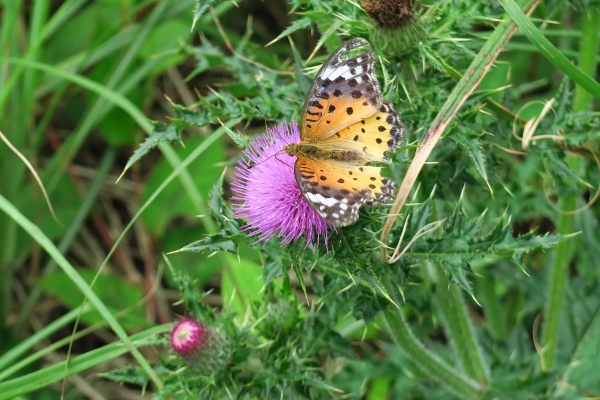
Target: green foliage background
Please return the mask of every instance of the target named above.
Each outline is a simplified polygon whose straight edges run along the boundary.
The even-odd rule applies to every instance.
[[[4,0],[0,2],[0,131],[7,140],[0,145],[0,376],[0,398],[57,398],[66,379],[65,393],[69,398],[142,396],[143,389],[157,398],[549,398],[574,399],[600,396],[600,241],[596,192],[600,184],[598,153],[600,87],[597,82],[599,3],[592,1],[428,1],[416,8],[412,25],[398,32],[378,31],[358,1],[316,1],[70,0],[63,2]],[[394,103],[407,127],[407,142],[384,173],[401,183],[422,142],[448,108],[462,100],[418,178],[385,246],[407,251],[393,264],[382,261],[380,235],[389,207],[361,211],[360,222],[331,236],[328,248],[307,248],[302,240],[282,248],[278,239],[259,245],[243,234],[229,207],[231,174],[243,147],[266,130],[264,118],[273,124],[299,119],[306,91],[320,64],[345,40],[358,36],[371,40],[378,57],[377,72],[385,97]],[[226,333],[233,346],[219,355],[228,361],[208,376],[196,374],[168,350],[166,335],[174,318],[188,314]],[[507,43],[497,43],[502,52],[469,98],[461,98],[461,84],[478,71],[476,55],[495,40],[494,30],[513,21],[521,28]],[[39,174],[55,212],[55,219],[28,167],[5,142],[15,147]],[[532,138],[522,140],[534,119],[538,122]],[[522,12],[536,6],[529,18]]]

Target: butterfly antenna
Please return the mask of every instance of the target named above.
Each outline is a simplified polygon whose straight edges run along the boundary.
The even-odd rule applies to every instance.
[[[291,166],[284,161],[278,158],[277,156],[279,153],[279,152],[274,155],[277,160],[282,163],[293,169],[293,166]]]
[[[269,121],[268,120],[267,116],[265,115],[259,107],[258,105],[254,105],[255,108],[261,113],[263,117],[265,122],[265,126],[267,129],[267,130],[269,129],[267,125],[267,123],[271,124],[271,127],[273,127],[272,123]]]
[[[261,164],[274,157],[280,161],[276,156],[280,154],[285,152],[285,150],[280,150],[280,151],[265,159],[258,163],[256,163],[252,165],[248,166],[248,169],[250,169]]]

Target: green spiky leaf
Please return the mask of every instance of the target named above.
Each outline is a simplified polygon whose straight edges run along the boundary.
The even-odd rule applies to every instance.
[[[231,237],[221,233],[222,234],[215,234],[189,244],[178,250],[177,252],[201,252],[210,251],[208,252],[223,251],[229,252],[237,255],[238,248],[236,243]]]
[[[307,17],[303,17],[296,20],[272,41],[271,43],[277,42],[282,38],[287,36],[299,30],[309,28],[312,24],[311,19]]]
[[[161,142],[180,142],[181,138],[180,131],[173,125],[167,125],[163,123],[154,121],[153,123],[154,127],[153,131],[135,151],[128,161],[124,170],[128,170],[131,166]]]
[[[215,0],[196,0],[196,3],[194,9],[193,19],[192,26],[192,30],[193,30],[197,22],[211,5],[214,4]]]

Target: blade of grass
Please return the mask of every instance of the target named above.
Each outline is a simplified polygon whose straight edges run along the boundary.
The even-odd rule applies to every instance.
[[[115,161],[117,152],[115,148],[109,148],[104,155],[96,171],[96,175],[92,183],[87,190],[86,195],[67,231],[59,243],[58,248],[61,253],[66,254],[77,235],[81,227],[86,220],[92,208],[95,203],[108,174]],[[38,283],[30,293],[19,313],[19,315],[13,326],[13,332],[19,332],[37,301],[42,291],[41,287]],[[56,269],[56,263],[54,260],[49,260],[42,272],[43,276],[50,274]]]
[[[570,249],[573,245],[572,241],[565,241],[557,245],[553,261],[548,296],[545,311],[545,319],[542,334],[542,345],[543,351],[541,355],[542,368],[546,370],[551,369],[554,365],[559,336],[560,317],[564,296],[570,260]],[[597,32],[600,21],[600,13],[598,8],[593,8],[583,18],[581,52],[579,63],[583,74],[593,76],[597,66],[595,58],[598,47],[598,37]],[[589,110],[591,106],[590,90],[584,86],[577,86],[573,108],[573,112],[583,112]],[[568,213],[562,213],[559,218],[558,225],[558,234],[572,234],[575,215]],[[559,210],[570,211],[576,209],[580,193],[563,197],[559,202]],[[584,165],[581,158],[570,155],[567,161],[572,170],[579,173]]]
[[[47,386],[53,383],[61,381],[64,377],[65,361],[29,374],[0,384],[0,400],[11,399]],[[128,343],[119,341],[85,353],[68,361],[67,374],[70,376],[82,372],[107,361],[113,360],[117,357],[127,352]],[[149,344],[150,339],[154,336],[169,331],[171,324],[164,324],[149,329],[145,331],[131,336],[130,344],[139,352],[138,348]]]
[[[24,64],[32,68],[36,68],[61,77],[69,81],[73,82],[106,98],[129,114],[148,134],[153,131],[152,124],[148,121],[143,113],[128,99],[122,95],[104,86],[82,76],[73,73],[67,72],[51,66],[37,62],[22,59],[4,58],[8,63]],[[206,212],[206,206],[191,177],[186,170],[182,170],[179,175],[185,190],[195,206],[198,214],[202,215],[203,221],[209,232],[216,232],[216,227]],[[162,143],[158,146],[172,167],[177,168],[181,161],[173,149],[167,143]],[[228,128],[233,126],[240,120],[236,120],[227,124]]]
[[[4,196],[0,195],[0,209],[16,222],[26,232],[53,258],[66,274],[77,286],[95,308],[102,316],[138,362],[143,370],[147,373],[158,389],[162,388],[163,384],[142,354],[133,345],[127,334],[118,322],[100,299],[74,268],[60,252],[48,237],[33,223],[29,220],[11,203],[7,200]]]
[[[115,241],[111,249],[103,261],[89,287],[94,287],[96,280],[103,270],[108,261],[124,237],[143,212],[155,199],[173,179],[183,172],[188,165],[205,151],[212,144],[223,135],[226,129],[230,128],[240,122],[241,118],[229,122],[215,131],[210,135],[184,160],[180,162],[178,157],[172,148],[166,143],[159,144],[167,158],[171,157],[176,166],[173,172],[169,175],[140,208],[123,230],[119,236]],[[199,208],[205,207],[202,197],[193,183],[190,176],[189,187],[195,194],[191,201],[196,201],[194,204]],[[206,215],[209,229],[216,229],[210,217]],[[75,333],[80,317],[76,320],[72,339],[74,339]],[[228,265],[229,259],[224,258],[225,265]],[[72,340],[69,346],[69,354],[72,346]],[[84,305],[86,300],[84,299]]]
[[[90,288],[94,286],[96,280],[103,270],[108,261],[126,234],[142,213],[154,200],[171,181],[181,173],[184,172],[186,167],[209,147],[213,143],[225,133],[225,127],[222,126],[206,138],[184,161],[180,162],[178,157],[170,146],[165,143],[160,143],[159,148],[171,156],[171,160],[176,163],[177,167],[173,171],[148,199],[142,206],[127,225],[117,239],[107,255],[91,283]],[[191,180],[188,173],[190,188],[196,195],[198,199],[202,202],[202,198]],[[230,121],[226,126],[230,127],[239,123],[241,119]],[[72,338],[74,341],[74,337],[80,317],[78,316]],[[71,340],[68,353],[70,353],[72,342]],[[87,300],[87,295],[83,303]]]
[[[104,320],[79,331],[71,337],[69,336],[56,341],[52,341],[49,345],[35,352],[24,357],[13,363],[4,370],[0,372],[0,381],[4,380],[17,372],[38,361],[47,355],[52,353],[65,346],[70,345],[72,341],[80,339],[99,329],[104,329],[108,326]],[[80,314],[82,315],[90,309],[89,304],[86,304],[84,310],[81,309],[82,305],[75,309],[79,312],[72,318],[71,322],[76,321]],[[117,319],[123,314],[123,310],[119,311],[111,309]]]
[[[425,137],[423,145],[419,147],[410,165],[385,222],[380,238],[382,243],[387,244],[390,231],[409,195],[423,166],[445,129],[463,104],[476,88],[490,68],[504,46],[515,32],[517,27],[509,18],[505,17],[492,33],[490,37],[461,78],[434,120]],[[540,0],[524,0],[523,6],[530,14]],[[386,246],[381,246],[380,252],[383,260],[387,260]]]
[[[537,47],[541,54],[582,88],[600,101],[600,84],[579,68],[574,65],[557,49],[552,45],[521,10],[517,4],[512,0],[499,0],[499,2],[519,28],[531,42]],[[598,37],[597,30],[597,25],[594,32],[589,37],[583,36],[583,40],[596,42]],[[583,54],[586,50],[582,43],[581,53]],[[592,63],[595,57],[590,57]]]
[[[39,39],[44,21],[48,13],[49,3],[44,0],[35,0],[33,6],[30,24],[28,31],[29,35],[28,42],[28,48],[29,50],[26,55],[26,58],[30,60],[34,60],[38,58],[39,46],[35,46]],[[32,120],[31,115],[34,103],[34,88],[35,70],[31,69],[26,69],[23,81],[23,103],[22,101],[23,112],[27,122]]]
[[[121,94],[107,88],[107,87],[80,75],[65,71],[49,65],[38,62],[20,58],[0,57],[0,61],[18,65],[21,65],[37,69],[55,75],[79,85],[104,97],[114,104],[118,106],[126,112],[148,133],[152,131],[152,125],[139,108],[128,99]]]
[[[35,53],[39,48],[45,39],[48,37],[80,8],[86,3],[86,0],[69,0],[63,4],[53,15],[50,21],[44,27],[38,36],[36,41],[28,50],[25,56],[28,59],[31,52]],[[24,69],[18,68],[11,72],[10,78],[7,83],[3,86],[0,95],[0,110],[4,109],[4,105],[14,86],[17,82]],[[8,54],[5,50],[3,44],[0,44],[0,55]],[[18,5],[20,2],[9,1],[8,4]],[[8,24],[2,24],[10,28],[12,22],[10,19]],[[15,15],[14,21],[18,21],[19,17]],[[9,30],[10,35],[14,33],[14,30]],[[4,116],[0,113],[0,122]],[[19,7],[17,5],[17,13]]]
[[[0,54],[7,54],[7,48],[9,44],[11,38],[16,30],[15,29],[16,24],[19,20],[19,11],[22,1],[23,0],[16,0],[14,1],[9,1],[4,3],[3,13],[2,18],[2,28],[0,32]]]
[[[0,220],[0,237],[8,239],[3,241],[0,253],[0,274],[2,278],[0,282],[0,321],[6,321],[13,307],[13,270],[9,264],[13,260],[16,246],[15,237],[16,226],[9,220],[4,221]],[[0,54],[10,54],[13,49],[14,35],[19,19],[19,12],[22,2],[18,0],[5,3],[2,12],[2,18],[0,28]],[[10,179],[10,172],[15,156],[3,145],[0,149],[0,191],[12,197],[15,185]],[[12,121],[12,126],[3,126],[8,133],[11,142],[17,141],[18,145],[24,138],[24,134],[13,127],[21,121]],[[7,66],[0,64],[0,88],[5,88],[6,80],[10,80],[11,72]],[[14,107],[8,110],[12,113],[18,112],[18,107]],[[0,108],[4,113],[8,114],[7,110]],[[17,137],[13,138],[13,131]],[[2,117],[0,114],[0,122]]]
[[[47,186],[52,190],[58,179],[57,178],[79,149],[93,128],[110,109],[112,105],[108,103],[101,97],[89,107],[85,117],[61,148],[53,157],[46,167],[45,173],[53,177],[54,181],[49,182]],[[119,92],[123,93],[121,88],[129,83],[122,81],[123,75],[137,54],[141,46],[145,41],[152,28],[158,23],[159,19],[173,2],[168,0],[164,0],[157,5],[141,27],[135,39],[128,49],[124,57],[120,60],[117,68],[108,80],[105,86],[109,89],[116,90],[115,88],[120,87]],[[230,2],[219,4],[219,7],[215,7],[215,13],[219,15],[223,14],[233,6]],[[210,20],[210,16],[206,15],[201,18],[201,23],[208,23]],[[150,126],[139,125],[149,134],[152,131],[145,128]],[[179,1],[178,3],[187,3],[192,4],[191,0],[189,1]],[[161,59],[156,59],[157,64]]]
[[[18,371],[65,346],[71,344],[73,340],[77,340],[86,336],[100,329],[105,329],[107,325],[106,321],[101,320],[96,324],[89,326],[73,335],[53,342],[49,345],[13,363],[4,370],[0,372],[0,381],[14,374]],[[133,310],[147,303],[148,300],[157,287],[162,275],[162,268],[159,267],[159,270],[152,288],[149,291],[144,298],[140,299],[136,303],[118,311],[111,309],[117,319],[125,317]],[[77,312],[72,319],[76,320],[91,308],[87,307],[81,311],[81,306],[77,308]],[[41,330],[46,332],[46,327]],[[48,331],[45,335],[52,333]]]
[[[115,241],[113,246],[106,257],[100,269],[101,270],[108,261],[116,248],[128,231],[143,212],[155,199],[170,182],[174,179],[193,161],[198,157],[223,135],[225,131],[225,127],[221,126],[211,134],[191,153],[182,161],[179,161],[178,157],[174,151],[165,143],[161,143],[162,147],[167,147],[164,152],[166,157],[173,157],[173,162],[177,163],[174,170],[161,184],[140,208],[123,230],[123,231]],[[195,193],[192,200],[197,208],[204,205],[202,197],[191,181],[190,184],[194,189]],[[229,121],[225,126],[230,128],[240,122],[241,118]],[[210,226],[216,229],[214,222],[210,221]]]
[[[4,369],[19,358],[22,358],[27,351],[31,349],[37,344],[62,328],[73,322],[81,311],[83,314],[92,308],[88,304],[82,311],[80,306],[70,311],[66,314],[53,321],[42,329],[29,337],[8,351],[0,357],[0,370]],[[6,377],[4,372],[0,372],[0,382]]]
[[[45,177],[51,176],[52,180],[48,182],[48,186],[51,190],[57,182],[65,168],[70,162],[85,141],[92,129],[100,120],[102,113],[110,104],[104,96],[100,96],[87,109],[85,116],[61,147],[53,156],[50,162],[45,166]],[[165,11],[166,7],[169,3],[169,0],[162,0],[154,7],[152,11],[142,24],[140,29],[137,35],[123,56],[119,61],[115,69],[111,74],[104,86],[109,90],[113,90],[121,80],[153,28],[155,27],[161,14]]]

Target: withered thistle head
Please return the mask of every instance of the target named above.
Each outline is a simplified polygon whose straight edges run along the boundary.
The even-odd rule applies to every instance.
[[[425,31],[419,11],[420,4],[414,0],[363,0],[363,7],[371,18],[372,22],[369,28],[369,37],[373,45],[381,51],[394,54],[398,56],[404,55],[412,51],[417,44],[422,40],[425,35]]]
[[[379,27],[383,28],[392,29],[398,28],[406,25],[413,17],[415,6],[415,0],[363,0],[363,7],[369,15]]]

